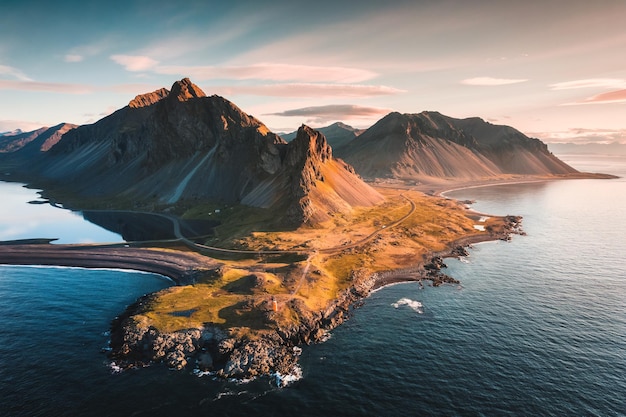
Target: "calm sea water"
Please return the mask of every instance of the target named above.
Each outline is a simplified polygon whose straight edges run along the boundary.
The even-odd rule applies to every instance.
[[[36,190],[27,188],[18,183],[0,182],[0,195],[2,199],[0,206],[0,241],[21,239],[38,238],[57,239],[55,243],[82,243],[105,242],[122,242],[121,236],[84,220],[82,214],[54,207],[49,204],[27,204],[31,202],[43,202]]]
[[[540,415],[545,416],[625,416],[626,408],[626,179],[612,180],[577,180],[479,188],[450,193],[449,197],[476,199],[475,209],[486,213],[523,215],[527,236],[516,236],[511,243],[497,242],[476,245],[467,260],[447,260],[448,273],[461,280],[461,284],[421,289],[415,284],[397,284],[374,293],[325,343],[305,348],[302,358],[303,379],[285,389],[275,389],[264,379],[242,384],[196,377],[190,372],[173,372],[158,366],[115,374],[100,351],[106,344],[109,321],[138,296],[169,284],[156,276],[115,271],[0,267],[0,414],[10,416],[107,415],[165,416],[178,415],[260,416],[323,415],[403,416],[407,415],[458,416]],[[581,169],[626,175],[626,159],[563,157],[566,161]]]

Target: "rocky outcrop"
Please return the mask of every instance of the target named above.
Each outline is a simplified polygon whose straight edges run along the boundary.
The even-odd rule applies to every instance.
[[[131,108],[137,108],[149,106],[155,103],[168,96],[170,92],[166,88],[162,88],[153,92],[140,95],[137,95],[134,99],[129,102],[128,106]]]

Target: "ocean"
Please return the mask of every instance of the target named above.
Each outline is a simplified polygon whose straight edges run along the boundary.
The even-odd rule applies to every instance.
[[[484,213],[522,215],[526,236],[514,236],[511,242],[496,241],[475,245],[466,259],[447,259],[447,273],[460,280],[462,284],[420,288],[415,282],[388,286],[374,293],[323,343],[305,347],[301,359],[303,378],[286,388],[278,389],[264,378],[248,382],[222,381],[156,366],[118,373],[108,362],[105,351],[110,320],[140,295],[171,285],[164,277],[122,271],[0,266],[0,416],[181,416],[194,415],[237,416],[330,416],[626,416],[626,158],[563,155],[561,159],[582,170],[618,174],[624,178],[609,180],[568,180],[474,188],[447,193],[447,197],[476,200],[471,208]]]

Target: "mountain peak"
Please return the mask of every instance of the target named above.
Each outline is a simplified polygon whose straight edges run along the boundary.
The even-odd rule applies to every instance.
[[[332,149],[328,144],[325,136],[320,132],[303,124],[299,129],[296,137],[292,142],[293,147],[297,148],[306,149],[305,154],[306,152],[307,157],[317,156],[322,162],[332,158]]]
[[[191,82],[189,78],[184,78],[183,80],[177,81],[173,84],[170,92],[169,97],[175,98],[179,101],[186,101],[190,99],[195,98],[206,97],[206,95],[198,86]]]
[[[151,105],[155,103],[168,96],[170,92],[166,88],[162,88],[149,93],[138,95],[132,100],[129,103],[129,107],[134,108],[146,107]]]

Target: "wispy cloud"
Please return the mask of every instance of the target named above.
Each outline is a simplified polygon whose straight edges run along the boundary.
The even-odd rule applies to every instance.
[[[114,55],[110,58],[130,71],[151,71],[159,74],[185,76],[201,81],[212,80],[261,80],[283,82],[287,81],[312,83],[319,82],[356,83],[361,82],[375,78],[378,74],[371,71],[357,68],[325,66],[298,65],[274,63],[261,63],[244,66],[159,66],[157,61],[146,56]]]
[[[498,86],[516,84],[526,82],[529,80],[527,79],[507,79],[503,78],[483,77],[476,77],[462,80],[460,84],[475,86]]]
[[[579,105],[596,104],[607,104],[622,103],[626,103],[626,89],[621,89],[623,90],[618,90],[599,94],[589,97],[579,101],[562,104],[565,106]]]
[[[626,80],[622,79],[595,78],[593,79],[584,79],[565,82],[556,83],[549,86],[553,90],[581,89],[584,88],[604,88],[608,89],[621,88],[626,88]]]
[[[73,63],[80,62],[84,60],[84,56],[76,54],[66,54],[64,57],[64,61],[69,63]]]
[[[82,84],[56,83],[29,81],[0,80],[0,90],[7,90],[30,91],[55,93],[74,94],[85,94],[93,92],[95,89],[90,86]]]
[[[316,122],[324,122],[332,120],[363,118],[370,118],[376,116],[380,116],[390,113],[390,109],[383,108],[359,106],[360,105],[343,104],[345,105],[334,105],[316,106],[293,109],[280,112],[272,113],[266,115],[292,117],[307,117]]]
[[[282,84],[240,86],[225,86],[213,88],[212,91],[218,94],[229,96],[234,95],[251,95],[281,97],[309,97],[326,98],[349,97],[353,98],[378,96],[395,95],[407,92],[393,87],[372,85],[348,84],[326,84],[304,83],[288,83]]]
[[[542,132],[528,132],[528,136],[537,137],[549,143],[597,143],[601,144],[616,143],[621,143],[626,144],[626,129],[600,129],[578,128],[573,128],[562,131]]]
[[[136,72],[147,71],[153,69],[159,62],[147,56],[139,55],[113,55],[109,57],[115,62],[125,67],[126,71]]]
[[[16,68],[9,66],[4,65],[0,65],[0,76],[9,76],[21,81],[33,81],[27,75],[20,70]]]
[[[214,80],[262,80],[282,82],[322,82],[357,83],[373,79],[380,74],[366,69],[342,66],[327,66],[261,62],[248,65],[159,65],[159,61],[152,56],[163,56],[163,45],[169,45],[169,40],[161,41],[156,48],[156,45],[148,49],[157,55],[147,54],[127,55],[119,54],[111,55],[110,59],[122,66],[128,71],[135,72],[147,71],[165,75],[187,76],[199,81]],[[66,59],[70,56],[79,56],[79,54],[67,54]],[[176,45],[171,45],[171,49],[178,49]],[[188,42],[176,42],[176,44],[185,44]]]

